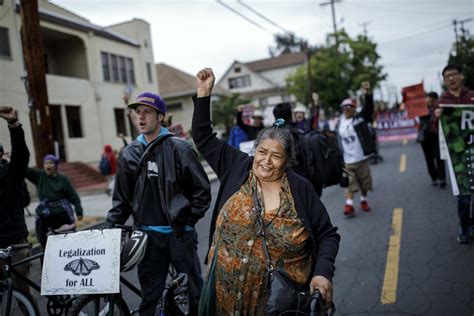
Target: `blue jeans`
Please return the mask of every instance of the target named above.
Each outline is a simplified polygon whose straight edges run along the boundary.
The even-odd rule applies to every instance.
[[[190,315],[196,315],[203,284],[199,259],[197,251],[197,235],[194,230],[184,232],[182,238],[177,238],[173,233],[169,234],[164,234],[152,231],[146,231],[148,239],[145,255],[138,267],[138,276],[140,283],[142,294],[142,301],[140,307],[140,315],[155,315],[156,308],[165,286],[170,262],[179,273],[188,273],[188,286],[190,306]]]
[[[458,198],[458,213],[460,222],[459,222],[461,229],[461,234],[467,234],[469,227],[474,225],[474,219],[472,214],[471,213],[471,204],[472,200],[471,195],[459,195]]]

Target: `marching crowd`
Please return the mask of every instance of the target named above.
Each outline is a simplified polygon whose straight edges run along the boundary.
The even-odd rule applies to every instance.
[[[320,117],[306,117],[304,107],[292,108],[291,103],[281,103],[274,107],[275,124],[267,128],[263,124],[263,112],[253,111],[251,125],[244,121],[242,107],[238,108],[228,143],[217,138],[211,119],[210,102],[215,79],[211,68],[203,68],[196,76],[196,92],[192,124],[192,136],[199,152],[216,174],[220,183],[209,231],[209,248],[206,259],[208,270],[203,279],[198,256],[195,226],[209,208],[211,201],[210,183],[195,151],[188,141],[173,136],[163,124],[167,110],[165,102],[159,95],[149,92],[142,93],[128,107],[136,113],[137,139],[123,148],[117,161],[110,145],[105,145],[100,164],[101,173],[107,175],[113,206],[106,217],[109,228],[124,223],[132,215],[136,227],[149,235],[144,258],[138,265],[138,275],[142,293],[140,315],[154,315],[157,303],[164,289],[169,265],[173,264],[178,272],[188,273],[191,315],[275,315],[295,306],[281,306],[288,298],[288,291],[278,291],[278,280],[285,279],[287,286],[312,292],[319,290],[328,308],[332,302],[334,265],[339,246],[340,237],[320,199],[327,182],[315,180],[308,169],[309,162],[304,151],[306,135],[315,134],[329,142],[333,139],[340,154],[339,180],[347,178],[343,214],[348,218],[356,215],[354,195],[360,191],[360,211],[370,212],[368,193],[373,187],[369,161],[377,152],[377,145],[372,126],[374,103],[370,83],[361,83],[362,103],[359,109],[356,101],[350,98],[342,100],[337,120],[322,121]],[[0,117],[7,122],[11,138],[10,161],[0,160],[0,248],[26,241],[28,234],[24,218],[21,192],[26,178],[37,186],[39,203],[37,210],[37,235],[42,247],[46,244],[48,227],[54,229],[81,219],[83,213],[79,197],[67,177],[58,172],[59,159],[53,155],[45,155],[42,169],[28,168],[29,152],[25,142],[24,133],[14,108],[0,105]],[[440,98],[432,91],[425,96],[430,113],[420,118],[418,141],[422,146],[432,184],[443,188],[447,186],[444,162],[441,158],[438,140],[440,118],[451,113],[438,104],[474,104],[474,92],[463,89],[461,68],[449,64],[442,72],[447,91]],[[470,193],[457,196],[460,230],[457,239],[461,244],[469,243],[474,236],[474,224]],[[242,141],[254,141],[254,156],[250,156],[237,148]],[[28,255],[18,253],[15,260]]]

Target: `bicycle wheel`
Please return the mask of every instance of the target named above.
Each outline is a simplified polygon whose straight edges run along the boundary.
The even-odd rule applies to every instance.
[[[31,302],[29,298],[17,290],[12,290],[12,299],[10,311],[9,316],[36,316],[40,313],[36,310],[36,306]],[[0,308],[1,306],[0,316],[3,312],[5,302],[4,301],[4,293],[0,293]]]
[[[105,316],[109,315],[110,307],[110,302],[109,304],[110,295],[99,294],[97,295],[86,295],[80,296],[74,300],[73,304],[69,311],[69,316]],[[127,305],[123,299],[120,295],[114,295],[114,306],[113,315],[124,316],[129,316],[130,312]]]

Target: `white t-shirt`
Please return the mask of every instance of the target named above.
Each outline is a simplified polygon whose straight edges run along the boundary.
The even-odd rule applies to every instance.
[[[339,128],[339,134],[341,141],[343,149],[343,155],[345,163],[354,163],[359,162],[368,158],[369,157],[364,155],[363,150],[357,135],[352,124],[354,118],[346,119],[343,114],[340,119]]]

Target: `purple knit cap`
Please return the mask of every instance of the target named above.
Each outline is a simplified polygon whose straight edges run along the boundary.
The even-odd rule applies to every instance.
[[[43,159],[43,163],[47,161],[52,161],[55,165],[57,167],[59,163],[59,159],[55,156],[51,154],[47,154],[49,155],[45,155]]]

